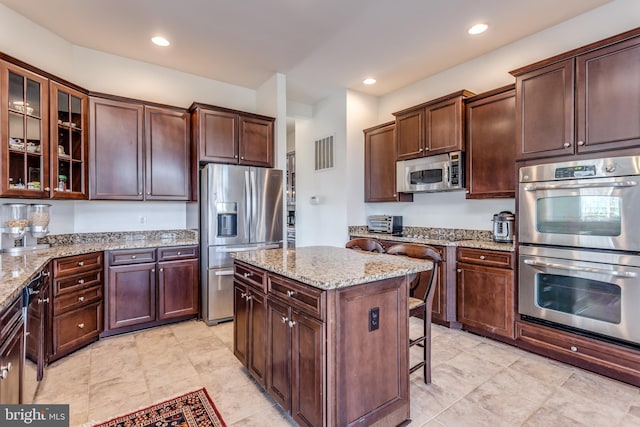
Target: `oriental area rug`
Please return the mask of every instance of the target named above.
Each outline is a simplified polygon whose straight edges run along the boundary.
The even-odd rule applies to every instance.
[[[140,427],[155,426],[190,427],[227,427],[208,394],[204,388],[186,394],[129,414],[118,417],[104,423],[95,425],[95,427]]]

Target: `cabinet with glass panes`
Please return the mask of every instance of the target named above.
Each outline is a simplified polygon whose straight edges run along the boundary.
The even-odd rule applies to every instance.
[[[0,73],[1,77],[0,88],[2,111],[0,111],[0,125],[2,164],[0,183],[0,193],[4,196],[49,198],[48,180],[49,176],[48,95],[48,80],[44,77],[7,62],[0,60]]]
[[[86,198],[87,191],[87,170],[86,166],[87,150],[87,111],[88,97],[83,93],[53,81],[50,81],[50,90],[51,162],[50,185],[52,198],[68,198],[79,199]]]

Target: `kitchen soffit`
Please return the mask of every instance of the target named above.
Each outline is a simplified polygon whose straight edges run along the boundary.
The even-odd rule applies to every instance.
[[[341,88],[350,88],[375,96],[383,95],[602,5],[612,0],[529,0],[515,1],[493,0],[351,0],[241,0],[136,0],[115,2],[111,0],[0,0],[3,4],[75,45],[171,68],[235,85],[256,89],[276,72],[287,75],[287,92],[289,100],[312,104]],[[490,30],[479,36],[469,36],[465,31],[478,21],[490,24]],[[171,46],[163,49],[150,45],[150,36],[161,34],[171,40]],[[378,79],[377,85],[365,86],[362,78],[372,75]]]

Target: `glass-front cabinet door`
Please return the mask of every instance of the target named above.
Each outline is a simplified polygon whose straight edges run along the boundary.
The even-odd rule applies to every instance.
[[[86,166],[87,150],[87,121],[88,99],[85,94],[55,82],[50,81],[50,96],[51,114],[50,118],[51,134],[51,164],[50,185],[52,198],[66,198],[79,199],[86,198],[87,192],[87,170]]]
[[[2,141],[2,169],[0,187],[0,193],[4,196],[43,198],[49,198],[49,166],[48,104],[48,79],[6,62],[0,62],[1,79],[0,88],[1,95],[0,130]]]

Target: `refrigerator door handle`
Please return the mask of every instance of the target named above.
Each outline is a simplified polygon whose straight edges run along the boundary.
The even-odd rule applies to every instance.
[[[234,273],[234,271],[232,270],[218,270],[217,272],[216,270],[214,274],[217,276],[222,276],[233,275]]]
[[[257,250],[270,249],[276,249],[281,247],[280,244],[269,244],[265,245],[254,246],[244,247],[221,247],[216,249],[217,252],[227,253],[228,252],[240,252]]]
[[[244,235],[251,241],[252,236],[251,229],[252,214],[251,210],[252,202],[252,187],[250,179],[250,171],[245,169],[244,174],[245,178],[244,209],[243,208],[244,216]]]

